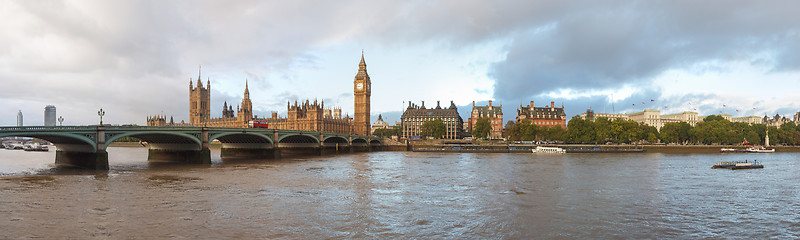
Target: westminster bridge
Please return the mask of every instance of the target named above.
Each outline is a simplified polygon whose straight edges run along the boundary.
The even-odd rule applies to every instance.
[[[148,144],[148,161],[172,161],[192,163],[211,164],[209,142],[216,140],[222,143],[221,157],[241,157],[280,158],[282,152],[293,152],[314,153],[322,155],[332,152],[370,151],[382,145],[380,139],[376,137],[359,135],[310,131],[255,128],[178,127],[107,126],[34,126],[30,127],[0,127],[0,137],[28,137],[42,139],[53,143],[57,148],[55,164],[65,164],[100,170],[108,169],[108,157],[107,148],[112,142],[127,137],[135,137]]]

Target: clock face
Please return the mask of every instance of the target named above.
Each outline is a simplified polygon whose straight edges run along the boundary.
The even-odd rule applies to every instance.
[[[357,82],[356,87],[358,90],[362,90],[363,86],[363,84],[362,83],[358,83]]]

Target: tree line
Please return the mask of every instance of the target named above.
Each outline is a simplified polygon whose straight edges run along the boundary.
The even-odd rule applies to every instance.
[[[511,141],[549,141],[569,143],[601,144],[608,143],[655,143],[692,144],[722,144],[726,145],[739,144],[746,142],[758,145],[763,143],[768,130],[770,138],[770,144],[800,145],[800,126],[791,121],[778,127],[729,121],[718,115],[712,115],[705,118],[694,126],[684,122],[672,122],[664,124],[659,132],[655,127],[631,120],[599,118],[593,121],[583,119],[578,116],[573,117],[568,123],[568,129],[565,130],[559,126],[538,126],[526,121],[519,123],[508,121],[504,129],[504,136]],[[421,137],[441,138],[445,132],[444,123],[439,119],[424,122],[421,128]],[[472,133],[475,138],[487,138],[492,128],[488,118],[479,118]],[[394,135],[400,136],[402,132],[399,125],[392,129],[377,129],[374,135],[388,137]]]

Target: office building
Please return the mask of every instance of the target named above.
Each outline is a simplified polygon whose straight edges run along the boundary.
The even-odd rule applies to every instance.
[[[45,107],[44,118],[44,126],[56,126],[56,107],[52,105],[48,105]]]

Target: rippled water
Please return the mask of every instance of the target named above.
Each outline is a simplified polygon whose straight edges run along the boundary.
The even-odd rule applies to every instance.
[[[147,164],[144,148],[111,148],[109,152],[111,171],[99,172],[52,168],[54,152],[42,153],[0,150],[0,193],[0,238],[193,238],[208,239],[231,238],[359,238],[364,239],[385,238],[558,238],[796,238],[800,233],[800,166],[797,153],[752,154],[565,154],[561,155],[380,152],[274,160],[219,160],[219,151],[212,151],[213,164],[209,166],[173,164]],[[715,162],[758,159],[765,164],[765,169],[737,170],[710,169]]]

